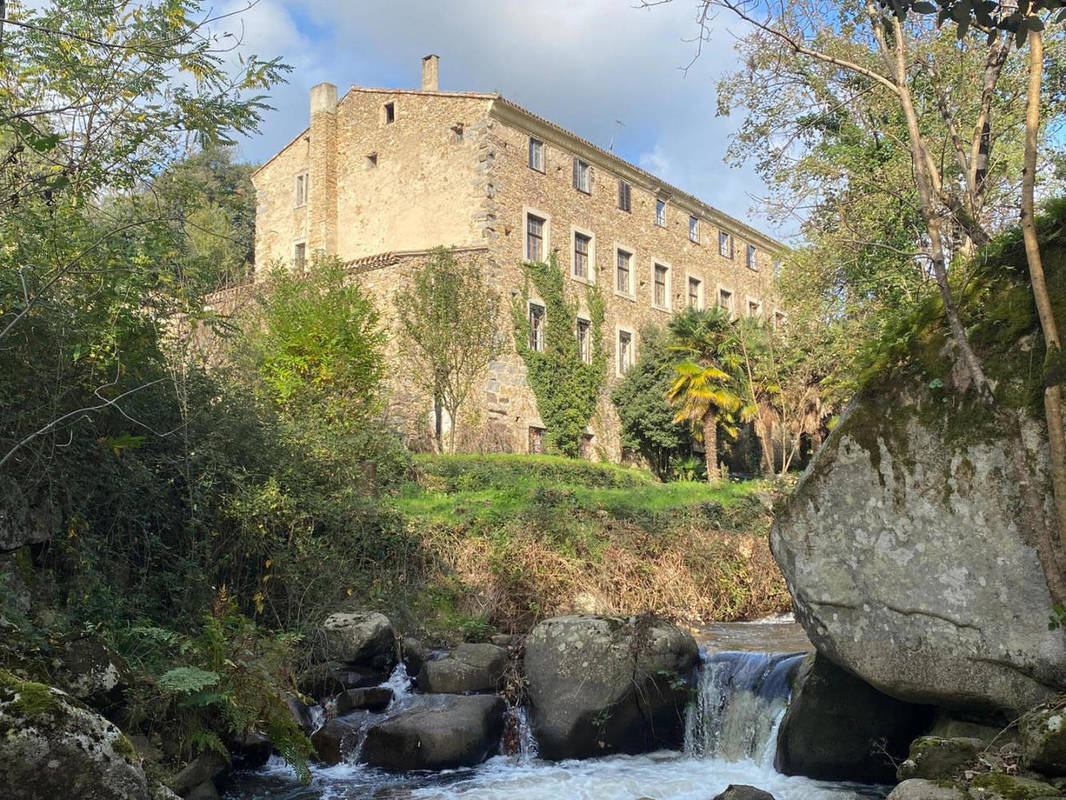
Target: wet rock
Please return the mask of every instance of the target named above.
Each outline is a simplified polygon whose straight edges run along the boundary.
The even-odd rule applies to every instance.
[[[973,766],[985,745],[979,738],[945,738],[934,736],[923,736],[913,741],[910,746],[908,758],[900,764],[897,770],[897,779],[903,781],[913,778],[933,780],[943,780],[955,777],[968,767]]]
[[[383,614],[371,612],[367,613],[336,613],[329,616],[324,622],[318,634],[319,654],[322,660],[367,667],[387,673],[396,662],[396,636],[390,621]]]
[[[887,696],[834,664],[819,654],[805,660],[796,676],[793,697],[779,729],[775,767],[785,775],[801,775],[821,780],[853,781],[887,784],[895,781],[896,765],[907,756],[909,743],[932,725],[934,709],[906,703]]]
[[[314,727],[314,722],[310,708],[296,697],[290,696],[285,699],[285,703],[293,719],[300,728],[307,734],[311,733]]]
[[[505,704],[502,698],[490,695],[449,695],[440,694],[415,698],[408,708],[373,726],[368,730],[362,755],[369,765],[395,771],[410,770],[436,770],[472,766],[480,763],[497,750],[503,729]]]
[[[377,669],[351,667],[335,662],[314,665],[303,672],[297,681],[297,685],[301,693],[313,698],[320,703],[350,689],[376,686],[384,681],[388,676],[386,672]]]
[[[318,759],[325,764],[331,765],[339,763],[355,750],[362,741],[367,728],[380,717],[365,711],[359,711],[328,720],[321,728],[313,733],[310,738]]]
[[[402,659],[407,671],[408,675],[415,676],[419,673],[428,656],[428,652],[423,644],[418,640],[412,637],[405,637],[402,642]]]
[[[961,789],[954,786],[943,786],[933,781],[915,778],[906,780],[896,786],[888,796],[886,800],[966,800],[967,796]]]
[[[508,655],[506,649],[490,644],[479,644],[465,643],[458,646],[448,657],[425,662],[417,678],[419,689],[428,693],[462,694],[498,690],[501,686],[508,661]]]
[[[221,796],[213,781],[206,781],[193,788],[190,792],[184,796],[184,800],[221,800]]]
[[[774,796],[770,793],[749,785],[736,785],[730,784],[725,790],[713,798],[713,800],[775,800]]]
[[[1066,708],[1043,706],[1029,712],[1022,719],[1020,725],[1022,761],[1023,766],[1049,776],[1066,776]]]
[[[387,687],[378,686],[348,690],[338,695],[335,701],[336,711],[339,716],[354,711],[362,710],[374,712],[384,711],[392,701],[394,696],[393,690]]]
[[[255,731],[249,731],[230,740],[228,747],[233,759],[233,768],[239,770],[249,770],[258,769],[265,765],[271,756],[273,748],[269,737],[262,733]]]
[[[6,800],[39,800],[43,798],[77,798],[81,800],[149,800],[148,784],[134,747],[118,728],[98,714],[86,708],[62,691],[37,683],[20,680],[8,672],[0,669],[0,783]]]
[[[683,740],[684,716],[692,673],[699,653],[692,637],[667,621],[646,617],[621,618],[577,615],[546,620],[537,625],[526,639],[524,666],[531,702],[533,727],[542,757],[555,760],[597,756],[615,752],[638,753],[663,748],[678,748]]]
[[[220,778],[230,767],[230,761],[215,751],[204,751],[198,755],[175,776],[169,783],[170,788],[179,795],[186,797],[195,789],[205,783],[211,783],[214,789],[214,781]]]
[[[848,407],[774,522],[770,544],[793,597],[798,619],[819,651],[885,693],[910,702],[929,703],[962,712],[995,710],[1012,719],[1066,685],[1066,637],[1046,626],[1052,604],[1034,542],[1056,538],[1044,421],[1020,409],[1004,409],[995,426],[972,426],[930,392],[925,383],[900,381],[882,391],[865,393]]]

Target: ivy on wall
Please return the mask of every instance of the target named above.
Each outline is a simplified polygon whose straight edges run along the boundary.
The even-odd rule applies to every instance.
[[[527,367],[527,380],[535,396],[537,407],[545,426],[545,444],[548,451],[574,457],[581,456],[584,431],[595,411],[598,398],[607,377],[607,354],[603,344],[604,300],[597,286],[587,286],[584,291],[589,325],[589,362],[582,361],[576,332],[580,307],[577,299],[568,300],[565,291],[565,279],[553,252],[548,262],[524,262],[523,267],[526,278],[524,289],[512,302],[516,349]],[[531,285],[546,311],[541,350],[530,348],[529,302],[531,298]]]

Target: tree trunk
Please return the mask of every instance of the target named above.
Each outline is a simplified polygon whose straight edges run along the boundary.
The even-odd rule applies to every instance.
[[[717,461],[717,421],[715,411],[709,411],[702,417],[703,437],[707,478],[708,483],[713,484],[719,482],[721,475]]]
[[[445,452],[443,440],[443,406],[439,395],[435,395],[433,403],[434,421],[434,436],[437,452],[441,454]]]
[[[1047,351],[1046,363],[1052,370],[1054,383],[1045,388],[1044,397],[1045,413],[1048,430],[1054,504],[1060,545],[1056,566],[1061,577],[1063,573],[1062,552],[1066,550],[1066,434],[1063,423],[1062,390],[1059,364],[1062,358],[1060,337],[1046,282],[1035,223],[1035,203],[1034,199],[1040,114],[1039,104],[1042,85],[1043,55],[1042,33],[1032,30],[1029,34],[1029,78],[1026,107],[1026,133],[1022,184],[1021,225],[1035,303]]]

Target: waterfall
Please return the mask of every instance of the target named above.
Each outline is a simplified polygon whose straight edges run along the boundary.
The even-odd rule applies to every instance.
[[[731,761],[751,759],[771,766],[773,761],[777,729],[790,696],[792,675],[805,655],[738,652],[722,652],[703,656],[696,688],[696,697],[687,710],[684,748],[687,755],[698,757],[711,757]]]

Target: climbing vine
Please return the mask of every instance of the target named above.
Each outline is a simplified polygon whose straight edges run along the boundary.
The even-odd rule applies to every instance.
[[[527,366],[527,379],[536,399],[537,407],[546,428],[545,434],[547,450],[572,457],[580,456],[584,431],[595,411],[598,398],[607,376],[607,354],[603,345],[604,299],[598,288],[591,285],[584,290],[588,316],[588,362],[581,359],[577,334],[579,303],[566,297],[564,277],[553,254],[548,262],[525,262],[523,266],[526,277],[524,289],[513,301],[512,307],[517,351]],[[541,350],[530,348],[531,327],[528,309],[532,286],[545,308],[545,318]]]

